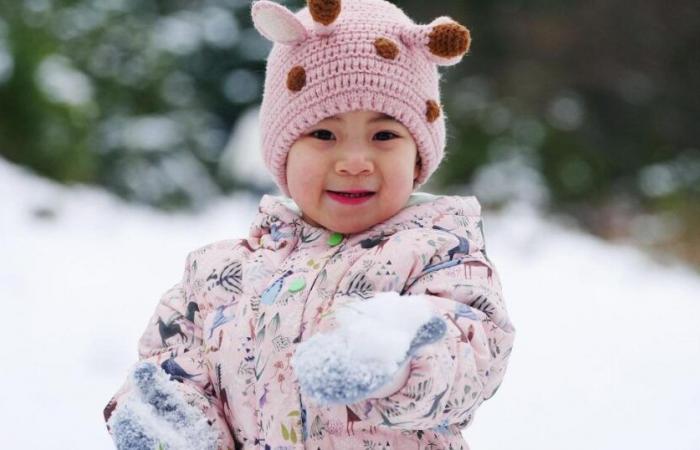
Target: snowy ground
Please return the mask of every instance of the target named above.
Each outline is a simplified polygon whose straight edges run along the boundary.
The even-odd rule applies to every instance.
[[[629,247],[613,246],[543,218],[526,206],[516,206],[498,215],[484,214],[488,253],[499,269],[511,315],[518,333],[509,371],[499,393],[483,405],[465,436],[474,450],[554,449],[581,450],[657,449],[692,450],[700,449],[700,326],[700,277],[682,266],[663,267]],[[4,360],[0,374],[0,441],[5,449],[112,449],[102,421],[102,409],[136,358],[136,343],[161,294],[180,278],[186,252],[215,240],[246,235],[258,199],[243,196],[222,201],[200,216],[166,215],[125,204],[98,190],[56,186],[0,160],[0,298],[5,316],[0,331]]]

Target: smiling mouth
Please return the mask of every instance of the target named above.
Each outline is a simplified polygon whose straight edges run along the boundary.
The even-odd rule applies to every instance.
[[[354,198],[367,197],[375,194],[374,192],[368,191],[336,191],[328,190],[328,192],[343,196],[344,197],[350,198]]]

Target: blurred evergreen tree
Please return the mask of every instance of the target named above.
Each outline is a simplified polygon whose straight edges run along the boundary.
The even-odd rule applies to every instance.
[[[12,65],[0,79],[0,155],[33,168],[41,174],[65,182],[79,181],[100,184],[129,199],[168,209],[196,206],[233,186],[232,181],[218,177],[218,162],[232,125],[244,109],[259,102],[268,44],[250,28],[249,2],[241,0],[96,0],[68,1],[30,0],[0,2],[0,43]]]
[[[527,0],[428,2],[420,0],[396,0],[415,20],[426,24],[439,15],[450,15],[470,28],[473,38],[472,51],[461,64],[444,69],[443,100],[448,117],[448,156],[431,187],[444,191],[474,191],[486,205],[498,205],[519,196],[574,215],[593,232],[610,237],[630,231],[615,218],[621,211],[654,212],[673,217],[664,228],[686,246],[679,249],[700,263],[700,240],[693,231],[700,225],[700,144],[696,127],[700,114],[700,3],[690,0],[678,0],[671,6],[659,0],[633,4],[606,0]],[[250,25],[250,0],[0,0],[0,155],[61,181],[84,181],[102,185],[130,199],[168,209],[192,206],[238,186],[235,180],[221,179],[217,165],[231,128],[245,108],[260,102],[265,58],[270,47]],[[282,2],[294,10],[305,5],[302,0]]]
[[[452,16],[469,27],[473,37],[472,50],[462,63],[444,71],[447,82],[443,99],[449,116],[449,155],[437,178],[442,189],[463,191],[458,186],[466,181],[483,202],[497,205],[516,196],[542,202],[547,207],[573,215],[589,230],[606,237],[632,236],[677,253],[700,266],[700,238],[695,230],[700,226],[700,134],[695,127],[700,117],[700,2],[680,0],[671,5],[660,0],[631,4],[619,1],[476,0],[433,4],[411,0],[396,1],[426,23],[436,15],[433,11]]]

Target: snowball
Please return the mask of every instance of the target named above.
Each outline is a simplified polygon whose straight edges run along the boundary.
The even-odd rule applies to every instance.
[[[366,397],[392,380],[395,375],[417,347],[436,341],[445,334],[446,326],[443,320],[437,317],[424,296],[401,296],[395,292],[383,292],[368,300],[355,302],[341,306],[336,312],[337,328],[327,333],[318,333],[299,345],[291,362],[299,380],[302,392],[322,403],[352,403]]]

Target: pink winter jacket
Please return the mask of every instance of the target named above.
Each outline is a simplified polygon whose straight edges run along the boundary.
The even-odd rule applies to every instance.
[[[188,373],[200,375],[177,384],[210,419],[221,438],[221,449],[469,449],[460,431],[470,424],[479,405],[494,394],[503,380],[515,333],[503,301],[499,277],[485,251],[480,205],[476,198],[413,193],[405,208],[388,220],[358,234],[341,236],[305,223],[292,199],[263,195],[248,238],[215,242],[188,254],[182,280],[164,294],[139,344],[139,358],[160,364],[172,356]],[[396,291],[404,295],[426,294],[449,325],[444,339],[421,348],[412,360],[406,384],[389,397],[336,406],[321,406],[302,395],[289,361],[299,343],[327,328],[335,306],[368,298],[381,291]],[[105,408],[106,420],[128,389],[126,382]]]

